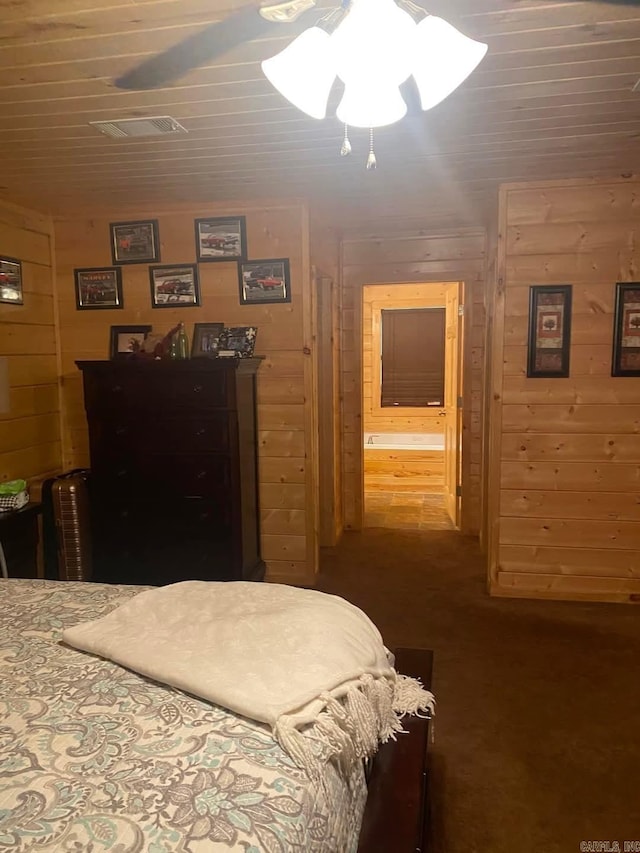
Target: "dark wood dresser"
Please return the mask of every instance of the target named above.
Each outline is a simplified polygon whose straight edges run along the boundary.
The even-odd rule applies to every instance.
[[[145,361],[124,358],[110,361],[77,361],[83,374],[85,405],[89,429],[91,468],[89,486],[92,526],[94,581],[159,585],[189,579],[220,580],[261,580],[265,571],[260,555],[257,468],[256,375],[261,359],[197,359],[181,361]]]

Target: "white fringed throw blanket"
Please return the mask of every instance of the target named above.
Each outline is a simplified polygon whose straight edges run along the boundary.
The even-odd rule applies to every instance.
[[[397,674],[391,666],[379,632],[363,611],[336,596],[277,584],[188,581],[143,592],[100,619],[65,630],[62,638],[70,645],[111,660],[162,683],[166,683],[246,717],[269,724],[282,748],[316,781],[320,781],[322,764],[332,758],[347,773],[355,760],[373,755],[380,744],[403,729],[400,720],[403,715],[433,710],[434,697],[415,680]]]

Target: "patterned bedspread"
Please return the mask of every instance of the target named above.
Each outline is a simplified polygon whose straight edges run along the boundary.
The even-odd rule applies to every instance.
[[[54,851],[61,853],[163,853],[170,851],[193,853],[235,849],[250,853],[343,853],[355,850],[366,794],[363,773],[344,783],[331,766],[327,770],[327,795],[321,794],[281,750],[265,727],[167,687],[158,685],[116,665],[63,646],[58,639],[63,628],[102,616],[141,588],[65,582],[0,580],[0,851]]]

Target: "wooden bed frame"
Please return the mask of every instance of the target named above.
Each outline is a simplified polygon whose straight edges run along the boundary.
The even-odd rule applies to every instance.
[[[397,739],[382,745],[374,761],[368,785],[369,789],[359,841],[358,853],[379,853],[386,850],[395,853],[426,853],[428,846],[427,834],[428,824],[428,748],[430,736],[430,720],[419,717],[407,717],[404,724],[408,734],[399,735]],[[431,688],[433,657],[431,650],[400,648],[395,651],[398,672],[419,678],[425,687]]]

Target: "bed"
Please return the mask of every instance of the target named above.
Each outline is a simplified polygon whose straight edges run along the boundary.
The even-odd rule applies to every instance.
[[[59,639],[64,628],[101,617],[138,593],[142,588],[83,583],[12,579],[0,581],[0,849],[54,851],[65,853],[119,853],[181,851],[185,853],[235,849],[251,853],[345,853],[370,849],[358,840],[364,815],[363,836],[375,839],[388,804],[392,823],[398,820],[398,789],[388,768],[372,775],[369,786],[376,795],[367,806],[367,784],[362,766],[345,779],[329,764],[321,792],[280,748],[265,727],[100,659],[64,646]],[[413,782],[404,775],[408,799],[400,796],[400,808],[413,807],[412,815],[401,817],[422,832],[422,763],[408,750],[415,766]],[[391,743],[380,755],[392,765],[399,752]],[[424,721],[411,721],[421,730],[418,752],[425,753]],[[383,791],[390,782],[396,796],[388,798]]]

